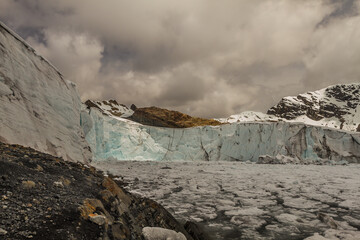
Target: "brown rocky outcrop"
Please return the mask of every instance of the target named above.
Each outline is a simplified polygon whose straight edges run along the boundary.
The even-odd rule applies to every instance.
[[[185,128],[198,126],[211,125],[215,126],[222,124],[215,120],[211,119],[207,119],[189,116],[189,115],[176,111],[169,110],[156,107],[146,107],[144,108],[134,108],[134,113],[127,119],[146,125],[161,127],[180,128]]]

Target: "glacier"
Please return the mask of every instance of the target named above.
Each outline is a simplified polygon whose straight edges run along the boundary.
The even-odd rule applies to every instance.
[[[35,50],[21,38],[0,22],[0,135],[0,141],[7,143],[24,145],[71,161],[79,161],[88,162],[92,157],[89,147],[84,137],[84,133],[80,125],[80,113],[82,104],[78,93],[75,84],[65,79],[58,70],[45,59],[37,54]]]
[[[81,123],[87,140],[93,152],[95,162],[109,159],[126,160],[135,160],[176,161],[180,160],[201,161],[252,161],[256,162],[261,155],[275,156],[280,155],[295,157],[299,159],[346,161],[353,163],[360,163],[360,133],[342,131],[334,129],[307,125],[301,123],[279,122],[254,122],[226,124],[218,126],[206,126],[180,129],[176,128],[165,128],[146,126],[123,119],[106,116],[94,107],[89,109],[84,106],[81,115]]]

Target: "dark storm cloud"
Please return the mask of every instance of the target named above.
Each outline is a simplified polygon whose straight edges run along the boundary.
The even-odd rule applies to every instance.
[[[331,0],[330,3],[336,6],[334,10],[329,14],[324,17],[319,23],[318,26],[319,27],[323,26],[327,24],[333,19],[340,18],[357,16],[359,14],[359,10],[357,4],[357,0]]]
[[[317,89],[335,83],[359,82],[360,66],[360,34],[359,1],[350,0],[340,1],[326,0],[322,1],[252,0],[226,0],[222,1],[208,0],[185,0],[181,1],[163,0],[140,0],[136,1],[114,0],[99,1],[95,0],[33,0],[0,0],[0,19],[13,28],[31,44],[39,52],[55,64],[68,78],[77,83],[83,100],[116,98],[119,102],[141,106],[155,105],[169,108],[200,116],[211,117],[225,116],[245,110],[257,110],[264,111],[284,96]]]
[[[21,26],[23,27],[18,27],[16,32],[21,36],[25,39],[29,38],[33,38],[36,39],[37,42],[44,44],[46,44],[46,40],[45,35],[43,31],[43,29],[36,27],[31,27]]]

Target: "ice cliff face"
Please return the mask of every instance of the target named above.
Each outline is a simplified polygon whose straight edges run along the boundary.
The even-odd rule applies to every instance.
[[[80,126],[80,118],[81,102],[74,83],[64,80],[63,76],[47,61],[43,58],[37,55],[34,50],[19,37],[4,25],[0,21],[0,136],[0,140],[8,143],[25,145],[50,154],[61,157],[67,160],[80,161],[88,161],[91,157],[91,153],[85,140],[83,132]]]
[[[216,119],[224,123],[245,122],[257,121],[255,122],[274,121],[298,122],[318,126],[322,126],[351,131],[355,131],[360,132],[360,83],[355,83],[353,84],[340,84],[331,86],[317,91],[304,93],[297,96],[284,97],[278,104],[268,110],[267,114],[254,112],[246,112],[231,116],[227,118]]]
[[[274,156],[279,155],[296,157],[300,159],[313,159],[317,160],[326,159],[337,161],[343,160],[360,163],[360,134],[314,126],[310,126],[300,123],[277,122],[273,123],[237,123],[218,126],[209,126],[179,129],[154,127],[137,124],[127,120],[120,120],[105,116],[95,107],[82,112],[81,120],[87,140],[93,151],[96,160],[104,160],[108,158],[115,158],[119,160],[204,160],[212,161],[225,160],[257,161],[259,156],[264,155]]]

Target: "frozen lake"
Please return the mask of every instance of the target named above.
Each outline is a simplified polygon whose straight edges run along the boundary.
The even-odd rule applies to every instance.
[[[122,162],[102,162],[94,163],[95,166],[112,174],[120,176],[127,183],[129,191],[156,200],[166,208],[179,220],[184,221],[189,220],[200,223],[215,239],[303,239],[308,237],[312,240],[333,239],[360,239],[360,165],[338,166],[294,165],[273,165],[247,164],[239,162],[149,162],[126,161]]]

